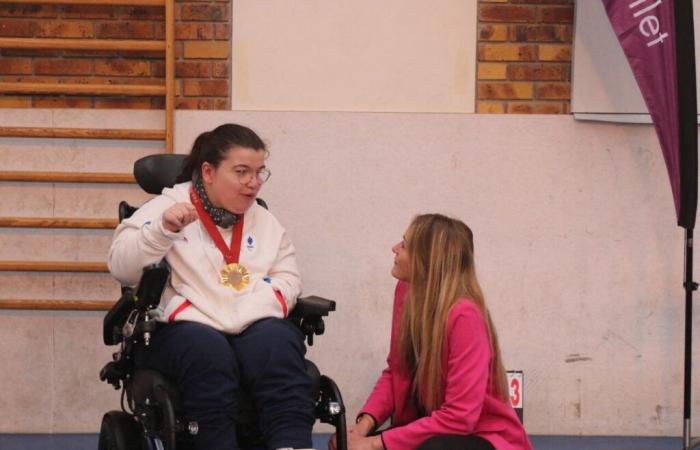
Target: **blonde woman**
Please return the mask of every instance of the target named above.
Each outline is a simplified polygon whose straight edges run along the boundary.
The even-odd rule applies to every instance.
[[[402,241],[392,248],[395,258],[392,275],[399,280],[395,293],[390,351],[387,365],[348,435],[348,450],[382,449],[391,450],[532,450],[525,431],[509,403],[506,378],[495,329],[491,321],[475,271],[472,231],[461,221],[435,214],[419,215],[412,221]],[[383,424],[391,416],[393,426],[380,434],[373,433],[377,426]],[[335,448],[334,438],[329,447]]]

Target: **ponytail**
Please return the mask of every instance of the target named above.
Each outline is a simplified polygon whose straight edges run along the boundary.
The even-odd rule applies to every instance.
[[[194,175],[201,170],[201,163],[199,163],[203,152],[203,148],[208,140],[212,132],[203,132],[195,140],[189,155],[185,158],[181,172],[176,179],[176,183],[183,183],[194,179]]]

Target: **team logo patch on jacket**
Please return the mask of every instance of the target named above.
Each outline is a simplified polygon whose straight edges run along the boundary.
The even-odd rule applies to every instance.
[[[244,239],[244,243],[245,247],[248,252],[252,252],[256,249],[257,243],[255,237],[251,234],[247,234]]]

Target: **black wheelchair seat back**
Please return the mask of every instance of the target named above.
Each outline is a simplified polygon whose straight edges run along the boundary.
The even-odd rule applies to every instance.
[[[198,424],[183,417],[179,390],[173,382],[157,371],[136,368],[134,361],[136,347],[149,345],[151,337],[157,332],[158,325],[152,316],[152,310],[158,306],[162,293],[170,275],[170,268],[165,260],[146,268],[136,289],[122,285],[122,296],[105,316],[103,324],[103,341],[108,346],[120,345],[119,350],[113,354],[113,360],[106,364],[100,373],[100,379],[122,390],[122,411],[110,411],[104,415],[100,433],[99,450],[129,450],[133,449],[182,450],[189,447],[190,436],[198,433]],[[320,373],[316,365],[307,360],[307,373],[311,379],[316,419],[335,426],[338,437],[338,450],[346,450],[345,410],[338,387],[332,379]],[[134,176],[140,187],[148,193],[159,195],[164,188],[173,186],[183,166],[185,155],[160,154],[143,157],[134,164]],[[325,329],[323,318],[335,309],[335,302],[321,297],[311,296],[298,299],[288,319],[300,328],[309,345],[313,345],[313,336],[323,334]],[[236,429],[241,449],[265,447],[257,428],[257,415],[252,401],[244,389],[239,396],[240,406],[236,420]],[[138,209],[122,201],[119,205],[119,221],[129,217]],[[258,203],[267,208],[263,200],[257,199]]]
[[[141,158],[135,162],[133,171],[134,177],[138,185],[146,192],[150,194],[157,195],[161,194],[164,188],[173,187],[185,163],[186,155],[172,154],[156,154]],[[123,200],[119,205],[119,222],[131,216],[138,208],[130,205]]]

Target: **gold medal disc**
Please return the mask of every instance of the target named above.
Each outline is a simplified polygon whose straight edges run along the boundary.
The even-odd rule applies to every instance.
[[[240,264],[234,262],[223,267],[220,272],[220,280],[223,285],[238,290],[245,288],[249,284],[250,278],[247,268]]]

